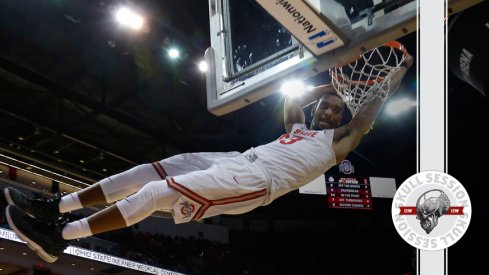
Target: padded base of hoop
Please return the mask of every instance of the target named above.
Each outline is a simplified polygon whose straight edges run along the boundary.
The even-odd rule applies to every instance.
[[[448,59],[449,68],[452,73],[465,82],[472,86],[485,96],[489,94],[489,50],[489,41],[484,38],[489,37],[489,27],[486,25],[489,20],[489,1],[485,1],[469,9],[463,11],[451,19],[449,27],[449,36]]]

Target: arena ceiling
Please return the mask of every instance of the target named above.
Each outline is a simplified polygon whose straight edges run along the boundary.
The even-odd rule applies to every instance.
[[[138,6],[149,20],[147,30],[138,34],[121,28],[114,21],[111,12],[120,1],[1,1],[0,6],[1,29],[0,34],[0,85],[2,92],[0,107],[2,132],[0,144],[2,151],[39,164],[62,170],[90,181],[144,162],[152,161],[181,152],[217,150],[230,150],[238,144],[250,142],[236,131],[246,128],[234,115],[218,118],[206,111],[204,76],[197,69],[196,63],[202,59],[205,49],[209,44],[207,6],[206,1],[138,1]],[[180,60],[169,60],[164,53],[171,46],[177,46],[183,52]]]

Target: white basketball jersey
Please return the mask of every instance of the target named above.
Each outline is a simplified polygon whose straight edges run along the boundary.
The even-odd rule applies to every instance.
[[[255,148],[254,151],[260,161],[258,162],[265,170],[272,181],[272,192],[273,196],[272,200],[288,192],[296,189],[310,182],[328,170],[336,164],[336,158],[332,145],[334,129],[317,131],[313,130],[308,130],[305,124],[294,124],[290,133],[283,135],[273,142]]]

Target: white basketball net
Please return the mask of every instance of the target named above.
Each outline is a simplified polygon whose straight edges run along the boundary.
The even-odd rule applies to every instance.
[[[355,116],[362,105],[376,97],[380,97],[382,100],[386,100],[389,96],[390,87],[392,72],[399,70],[400,66],[407,56],[407,52],[401,44],[395,41],[391,41],[379,47],[365,53],[360,56],[355,60],[347,64],[331,68],[329,72],[332,79],[332,83],[335,89],[340,96],[351,113],[353,118]]]

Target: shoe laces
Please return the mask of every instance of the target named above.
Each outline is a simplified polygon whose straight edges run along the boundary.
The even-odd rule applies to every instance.
[[[61,195],[58,191],[54,196],[50,197],[45,196],[37,193],[34,193],[34,197],[32,199],[35,201],[45,203],[49,203],[54,202],[60,200],[61,196]]]

